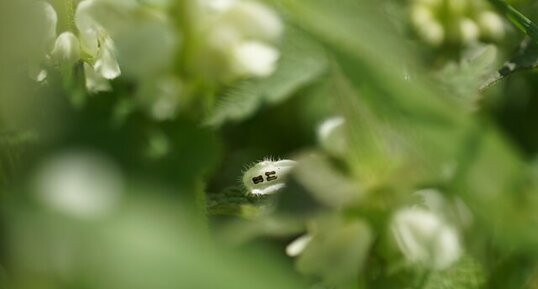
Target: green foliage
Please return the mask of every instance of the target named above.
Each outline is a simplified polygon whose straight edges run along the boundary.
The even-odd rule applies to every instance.
[[[327,68],[327,63],[326,56],[322,48],[311,39],[299,31],[292,29],[286,33],[282,46],[282,58],[280,59],[278,67],[274,74],[267,78],[256,80],[246,80],[226,90],[207,122],[213,126],[220,126],[226,122],[233,121],[240,121],[251,116],[263,105],[275,105],[281,103],[298,91],[313,82],[321,76]]]
[[[98,12],[117,45],[123,75],[110,81],[110,92],[86,93],[81,59],[72,67],[48,64],[48,58],[26,47],[35,35],[25,36],[17,26],[12,34],[0,31],[10,42],[0,48],[0,94],[0,288],[18,289],[51,288],[253,288],[317,288],[344,289],[391,288],[464,289],[493,288],[536,288],[538,261],[538,176],[535,116],[538,109],[535,74],[511,74],[531,70],[537,67],[536,28],[530,19],[502,1],[490,0],[527,35],[516,55],[506,56],[520,39],[507,37],[502,45],[477,45],[464,53],[460,47],[444,47],[428,56],[408,30],[404,13],[391,13],[396,1],[337,0],[271,0],[267,6],[243,7],[230,15],[214,18],[188,1],[121,1],[122,11],[114,1],[94,0],[105,3]],[[240,182],[246,166],[267,157],[297,161],[283,189],[272,195],[251,195]],[[250,42],[247,66],[276,51],[280,54],[276,70],[268,77],[252,74],[241,78],[230,72],[244,42]],[[320,125],[324,119],[336,116],[345,120],[338,142],[345,145],[335,152],[323,146]],[[71,167],[57,167],[60,177],[44,171],[64,156],[80,154],[106,160],[110,167],[75,157]],[[60,14],[60,30],[73,28],[73,2],[53,1]],[[28,80],[26,66],[35,59],[38,68],[48,69],[47,79],[41,83]],[[463,257],[446,267],[427,264],[427,256],[434,254]],[[311,239],[291,257],[285,256],[286,246],[302,235]],[[394,226],[402,209],[423,218],[404,222],[405,230]],[[117,199],[113,199],[99,173],[109,171]],[[278,30],[278,25],[286,26],[284,37],[279,42],[266,35]],[[2,23],[33,23],[23,12],[22,19],[0,18]],[[256,11],[269,29],[259,29],[249,12]],[[281,24],[271,23],[272,11],[273,7],[283,19]],[[154,118],[155,113],[164,111],[165,118]],[[428,197],[417,192],[436,191]],[[85,99],[73,106],[73,99]],[[508,116],[522,114],[515,120]]]

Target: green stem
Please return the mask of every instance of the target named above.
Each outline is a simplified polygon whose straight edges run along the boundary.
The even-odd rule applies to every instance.
[[[534,23],[528,18],[516,9],[507,3],[503,0],[488,0],[498,11],[506,16],[516,27],[527,35],[531,38],[538,44],[538,26]]]
[[[55,9],[57,13],[58,17],[58,34],[68,31],[75,32],[76,30],[74,18],[75,10],[75,4],[74,0],[52,0],[51,3]]]

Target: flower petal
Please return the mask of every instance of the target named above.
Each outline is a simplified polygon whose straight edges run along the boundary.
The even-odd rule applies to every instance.
[[[108,36],[102,43],[97,55],[96,60],[94,67],[96,72],[106,79],[113,79],[119,76],[121,72],[116,56],[116,49],[113,40]]]
[[[80,44],[78,39],[73,33],[69,32],[65,32],[60,34],[56,40],[54,48],[51,54],[53,60],[59,63],[66,63],[70,65],[74,64],[76,62],[80,59]]]
[[[96,56],[99,49],[99,31],[103,29],[100,26],[95,20],[92,15],[92,11],[94,8],[96,1],[92,0],[84,0],[78,4],[75,14],[75,23],[79,31],[79,35],[81,46],[84,51],[92,56]]]
[[[112,89],[108,80],[104,78],[98,73],[95,70],[90,64],[86,63],[84,63],[84,68],[86,84],[86,87],[89,92],[95,93],[103,91],[108,91]]]

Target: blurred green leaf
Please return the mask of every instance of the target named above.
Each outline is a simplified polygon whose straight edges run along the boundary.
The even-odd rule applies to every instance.
[[[502,79],[514,73],[522,71],[534,69],[534,68],[538,67],[538,44],[532,41],[528,37],[522,41],[516,54],[508,61],[497,71],[490,74],[488,78],[484,80],[480,88],[481,91],[484,91],[495,84]]]
[[[284,40],[282,50],[282,55],[277,69],[274,74],[264,79],[250,80],[246,80],[228,89],[207,121],[211,126],[219,126],[229,121],[239,121],[252,116],[263,104],[274,105],[282,102],[302,88],[310,84],[318,78],[326,71],[327,65],[327,61],[326,56],[322,48],[314,41],[299,31],[293,29],[289,29]]]
[[[446,85],[447,94],[451,93],[454,97],[460,101],[470,109],[474,109],[481,95],[479,93],[481,86],[496,69],[497,48],[493,45],[489,45],[478,49],[479,51],[469,58],[461,60],[459,64],[451,63],[445,66],[439,75],[441,82]]]
[[[456,265],[445,271],[435,272],[431,274],[423,288],[426,289],[477,289],[484,288],[486,277],[484,270],[480,264],[468,257],[463,257]]]
[[[329,217],[320,221],[318,230],[313,233],[313,238],[298,258],[297,263],[298,270],[306,274],[310,274],[321,277],[324,281],[335,286],[349,285],[353,283],[360,274],[373,241],[373,235],[368,225],[360,220],[349,221],[341,220],[336,217]]]

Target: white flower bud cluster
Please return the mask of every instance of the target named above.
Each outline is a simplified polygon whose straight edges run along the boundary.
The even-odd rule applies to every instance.
[[[55,39],[53,48],[47,56],[52,63],[60,66],[67,65],[71,66],[81,60],[84,61],[84,67],[86,86],[89,92],[93,92],[106,91],[110,89],[109,81],[118,77],[121,73],[116,54],[117,54],[114,42],[105,29],[96,21],[92,15],[92,11],[96,4],[96,0],[83,0],[77,6],[74,18],[77,31],[65,31],[56,37],[57,23],[57,14],[53,7],[47,2],[41,2],[43,7],[43,11],[47,19],[51,19],[48,23],[51,34]],[[40,72],[41,77],[37,80],[43,80],[46,72]]]
[[[495,41],[504,37],[505,33],[505,25],[503,19],[490,8],[484,0],[412,0],[410,10],[412,24],[419,37],[425,42],[433,46],[439,46],[446,44],[466,46],[481,40]]]
[[[199,0],[200,15],[199,19],[200,34],[204,36],[202,47],[205,64],[208,70],[218,71],[215,79],[227,79],[270,76],[275,70],[277,61],[279,57],[279,52],[275,45],[281,36],[283,29],[283,25],[277,14],[264,4],[255,1],[245,0]]]

